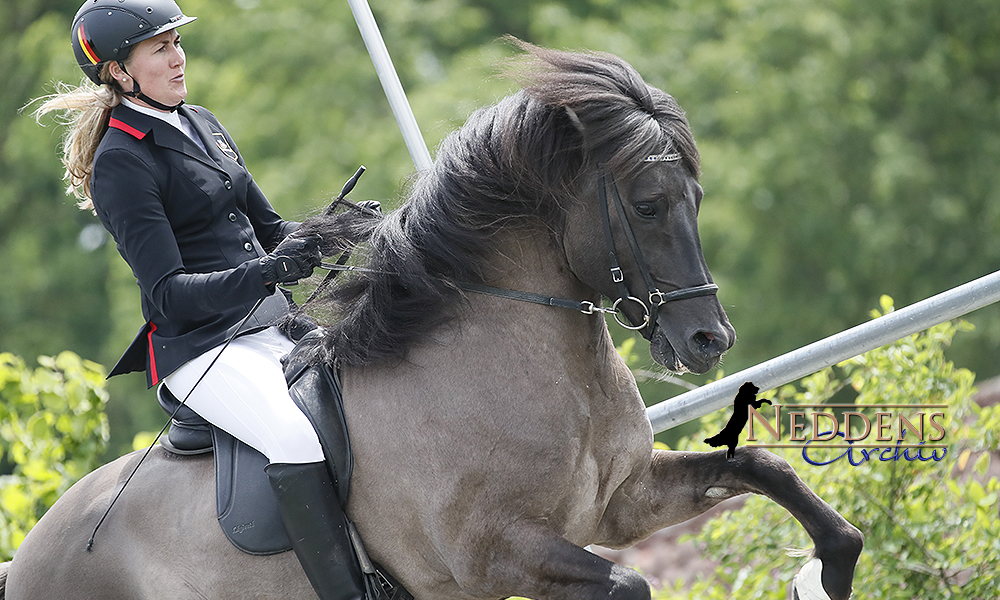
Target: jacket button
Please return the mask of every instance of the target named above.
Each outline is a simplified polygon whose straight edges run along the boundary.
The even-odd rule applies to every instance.
[[[252,243],[248,242],[246,242],[244,246],[245,250],[248,252],[252,252],[254,248],[253,247]]]
[[[224,184],[224,185],[227,190],[231,190],[232,188],[232,183],[230,180],[226,180]]]
[[[237,217],[235,213],[231,213],[228,215],[228,219],[232,222],[235,222],[237,219]]]

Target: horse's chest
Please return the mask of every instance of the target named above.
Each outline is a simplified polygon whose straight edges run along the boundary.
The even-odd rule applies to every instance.
[[[562,500],[564,521],[561,527],[564,536],[575,543],[587,545],[600,524],[614,496],[627,480],[641,469],[643,462],[637,452],[627,443],[635,441],[615,436],[604,437],[600,442],[581,449],[581,454],[576,457],[576,468],[564,489],[564,495]]]
[[[603,407],[605,410],[596,411],[591,423],[592,429],[591,453],[594,457],[600,482],[598,498],[607,499],[623,483],[636,472],[645,469],[649,464],[652,448],[652,432],[641,401],[636,392],[635,398],[623,399],[619,398],[619,402]]]

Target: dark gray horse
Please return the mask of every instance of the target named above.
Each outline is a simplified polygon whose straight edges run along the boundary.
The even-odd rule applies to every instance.
[[[526,89],[478,112],[440,147],[434,167],[421,175],[405,207],[356,231],[369,251],[369,269],[343,281],[327,300],[342,320],[328,328],[325,349],[342,367],[345,405],[356,457],[349,511],[371,554],[420,599],[487,599],[517,595],[541,600],[598,598],[649,599],[644,577],[584,550],[589,543],[621,548],[705,511],[725,498],[748,492],[764,494],[791,512],[815,542],[814,557],[795,580],[802,598],[848,598],[862,534],[806,487],[787,463],[768,452],[741,447],[729,461],[724,451],[706,453],[653,451],[651,430],[634,379],[614,348],[602,315],[589,311],[603,296],[619,300],[620,319],[643,332],[657,361],[672,370],[708,371],[735,340],[702,255],[697,229],[699,157],[684,114],[670,95],[647,85],[631,67],[613,56],[549,51],[526,46],[529,55],[521,62]],[[85,551],[87,538],[138,457],[130,454],[90,474],[63,496],[30,533],[7,568],[6,599],[315,598],[293,554],[262,557],[241,554],[226,541],[216,524],[211,459],[178,459],[156,449],[110,514],[91,552]],[[555,296],[557,308],[469,291],[469,283]],[[323,230],[322,218],[308,226]]]

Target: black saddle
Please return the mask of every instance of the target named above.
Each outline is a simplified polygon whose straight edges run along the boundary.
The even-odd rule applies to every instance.
[[[206,421],[191,408],[185,406],[162,384],[157,390],[158,400],[164,410],[173,416],[168,436],[160,442],[170,452],[181,455],[197,455],[214,451],[216,478],[216,498],[219,523],[229,540],[239,549],[250,554],[263,555],[280,553],[291,549],[269,481],[264,471],[268,461],[260,452]],[[353,459],[337,373],[327,365],[311,365],[306,355],[310,346],[320,340],[321,332],[317,330],[303,337],[292,352],[283,359],[284,371],[291,398],[309,419],[318,434],[330,469],[333,473],[342,505],[346,505],[353,468]]]
[[[256,555],[266,555],[284,552],[292,548],[281,520],[278,506],[263,468],[269,463],[264,455],[222,430],[211,425],[186,406],[181,406],[173,418],[168,436],[161,439],[161,445],[172,453],[188,456],[214,452],[216,480],[216,500],[218,520],[223,531],[232,544],[243,552]],[[162,384],[157,390],[160,406],[172,415],[181,402]]]
[[[204,454],[215,451],[217,517],[223,531],[232,544],[243,552],[256,555],[276,554],[292,549],[264,467],[269,463],[260,452],[206,421],[193,410],[184,405],[162,384],[158,389],[158,399],[163,409],[173,416],[168,436],[160,442],[168,451],[183,456]],[[349,496],[353,462],[338,373],[328,365],[312,365],[307,357],[311,346],[321,342],[322,331],[317,329],[303,336],[294,349],[282,362],[290,396],[311,422],[319,437],[328,466],[337,483],[341,505],[346,505]],[[361,567],[375,587],[369,587],[368,598],[382,600],[412,600],[412,596],[381,566],[370,561],[361,546],[361,539],[353,539]]]

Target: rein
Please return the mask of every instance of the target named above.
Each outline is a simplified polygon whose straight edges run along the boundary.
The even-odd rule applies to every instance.
[[[358,205],[346,203],[346,197],[354,188],[360,178],[366,170],[365,166],[361,165],[354,175],[346,182],[341,191],[324,211],[323,215],[332,215],[338,205],[344,204],[362,210]],[[303,306],[310,304],[332,281],[336,276],[339,271],[331,269],[324,280],[318,285]],[[349,259],[351,255],[351,250],[345,250],[337,260],[337,265],[344,265]]]
[[[481,284],[465,282],[459,282],[457,286],[466,291],[502,298],[577,311],[588,315],[599,313],[616,314],[616,309],[599,306],[589,301],[576,301],[534,293],[518,291]]]
[[[609,314],[617,312],[615,308],[604,307],[596,305],[589,301],[578,301],[530,292],[519,291],[482,284],[469,282],[456,282],[455,285],[461,290],[490,296],[576,311],[586,314],[605,313]],[[382,271],[337,263],[322,262],[319,267],[334,272],[355,272],[386,275],[395,275],[391,272]]]

